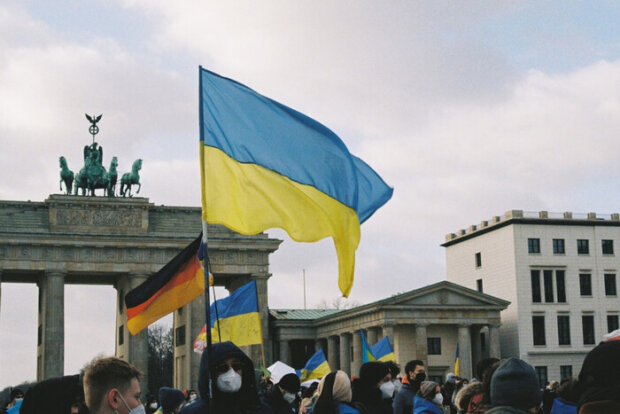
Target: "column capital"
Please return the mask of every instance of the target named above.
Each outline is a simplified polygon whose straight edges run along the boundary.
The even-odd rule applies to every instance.
[[[415,325],[414,325],[416,329],[419,328],[426,328],[431,324],[427,323],[415,323]]]
[[[67,275],[67,270],[65,269],[57,269],[52,268],[48,269],[45,269],[44,272],[43,272],[46,277],[49,276],[63,276],[63,277]]]

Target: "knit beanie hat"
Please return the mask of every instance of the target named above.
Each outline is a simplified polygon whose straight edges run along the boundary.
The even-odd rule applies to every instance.
[[[290,373],[283,376],[280,380],[277,385],[278,385],[288,392],[295,394],[300,390],[300,380],[296,373]]]
[[[420,392],[421,396],[425,399],[430,400],[434,397],[436,388],[438,385],[436,382],[432,381],[423,381],[420,386]]]
[[[520,359],[516,358],[510,358],[501,363],[493,375],[491,381],[491,393],[490,391],[491,402],[493,406],[509,406],[524,409],[528,409],[540,405],[542,398],[542,394],[540,390],[538,378],[535,371],[531,365]]]
[[[164,411],[170,411],[179,406],[185,400],[185,396],[181,390],[176,389],[168,387],[160,387],[158,395],[158,401]]]

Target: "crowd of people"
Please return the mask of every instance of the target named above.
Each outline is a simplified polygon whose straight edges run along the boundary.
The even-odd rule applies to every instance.
[[[156,395],[148,394],[143,403],[140,382],[142,373],[127,362],[115,357],[100,358],[92,363],[83,374],[42,381],[24,393],[18,389],[13,390],[6,408],[9,414],[38,414],[42,413],[77,414],[196,414],[200,413],[231,414],[475,414],[483,413],[494,414],[603,414],[620,413],[620,340],[602,342],[587,355],[578,377],[565,379],[560,383],[553,381],[542,389],[533,366],[518,358],[499,360],[492,358],[483,359],[477,364],[474,378],[468,379],[448,374],[442,384],[427,379],[424,363],[418,360],[408,361],[402,373],[396,362],[365,362],[353,380],[342,370],[333,371],[317,381],[301,386],[298,375],[291,373],[283,376],[274,383],[259,370],[255,370],[253,362],[243,351],[231,342],[213,344],[210,362],[205,351],[202,356],[198,381],[198,391],[162,387]]]

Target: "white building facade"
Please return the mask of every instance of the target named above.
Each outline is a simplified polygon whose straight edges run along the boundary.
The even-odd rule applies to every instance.
[[[585,355],[608,333],[618,328],[620,308],[617,281],[620,264],[620,216],[616,213],[602,217],[592,213],[578,217],[569,212],[556,214],[545,212],[529,213],[518,210],[513,210],[490,220],[446,236],[446,241],[442,246],[446,248],[447,280],[506,300],[512,303],[501,313],[500,344],[502,357],[519,357],[534,366],[542,382],[578,375]]]

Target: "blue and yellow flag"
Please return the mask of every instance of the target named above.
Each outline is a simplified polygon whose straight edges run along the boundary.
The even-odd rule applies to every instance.
[[[459,344],[457,343],[456,351],[454,368],[454,372],[455,376],[460,376],[460,368],[459,349]]]
[[[392,361],[396,362],[395,354],[387,336],[386,336],[374,345],[372,347],[371,351],[374,356],[376,360],[384,362],[388,361]]]
[[[339,264],[339,286],[343,296],[348,297],[353,284],[355,252],[360,240],[360,225],[392,197],[393,190],[366,163],[351,154],[337,135],[318,122],[288,107],[268,98],[237,82],[200,68],[200,149],[203,220],[208,223],[221,224],[241,234],[251,235],[273,228],[282,228],[297,242],[314,242],[329,236],[333,238]]]
[[[262,343],[262,338],[259,312],[258,307],[256,281],[253,280],[234,291],[230,296],[216,301],[210,306],[211,324],[211,331],[213,343],[228,341],[232,342],[238,346],[243,346]],[[195,352],[201,353],[206,346],[206,324],[194,342],[194,348]]]
[[[314,379],[320,379],[331,372],[328,362],[322,349],[319,349],[308,361],[305,366],[301,371],[300,380],[301,383]]]
[[[377,360],[373,354],[364,334],[363,330],[360,330],[361,337],[362,341],[362,363],[364,363]]]

